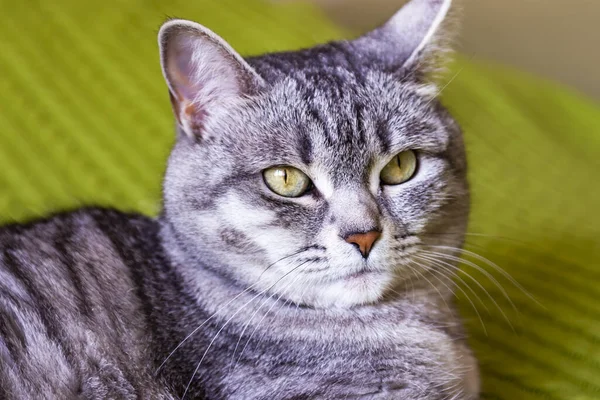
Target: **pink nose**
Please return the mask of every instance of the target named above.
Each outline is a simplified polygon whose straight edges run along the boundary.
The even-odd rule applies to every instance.
[[[377,231],[368,231],[370,232],[352,234],[346,237],[345,241],[356,246],[357,246],[364,258],[367,258],[372,247],[375,242],[381,235],[381,233]]]

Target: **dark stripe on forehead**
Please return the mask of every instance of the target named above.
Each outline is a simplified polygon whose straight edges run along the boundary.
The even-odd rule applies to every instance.
[[[311,164],[313,159],[313,150],[312,141],[310,137],[309,133],[304,125],[299,128],[297,139],[297,150],[303,163],[307,165]]]
[[[355,111],[356,124],[357,134],[358,139],[362,142],[365,142],[367,139],[368,132],[366,132],[365,121],[365,107],[360,103],[356,103],[354,107]]]
[[[324,135],[325,141],[327,145],[331,145],[334,141],[334,134],[329,130],[328,117],[318,106],[315,102],[313,96],[305,92],[304,99],[307,108],[307,112],[310,119],[312,119],[314,123],[316,123]]]
[[[358,84],[364,84],[365,80],[365,76],[363,74],[364,69],[365,71],[365,66],[361,60],[353,53],[346,42],[333,42],[328,45],[337,53],[336,61],[341,67],[341,62],[338,61],[341,57],[345,62],[345,66],[349,72],[352,72],[352,74],[357,81]]]
[[[375,133],[378,137],[382,152],[386,153],[390,151],[391,141],[391,133],[386,123],[377,119],[375,127]]]

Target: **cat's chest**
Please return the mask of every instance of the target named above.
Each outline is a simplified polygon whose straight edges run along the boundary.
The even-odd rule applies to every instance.
[[[177,364],[175,374],[190,376],[189,371],[197,370],[191,385],[210,398],[255,400],[262,399],[333,399],[337,398],[431,400],[447,398],[450,389],[460,383],[463,378],[460,374],[452,375],[450,371],[469,371],[472,357],[465,352],[466,348],[455,336],[430,324],[414,321],[389,318],[372,319],[369,324],[365,322],[345,324],[323,320],[319,323],[303,324],[297,321],[293,324],[274,323],[262,324],[246,329],[232,324],[230,329],[219,330],[223,325],[216,323],[201,332],[197,341],[187,342],[181,350],[187,359],[185,364]]]
[[[267,392],[278,393],[274,398],[309,398],[319,399],[344,398],[397,399],[399,394],[409,386],[405,379],[405,370],[407,362],[401,346],[391,346],[385,349],[352,348],[341,346],[326,346],[307,343],[265,343],[251,350],[251,355],[238,363],[229,378],[233,382],[238,381],[243,384],[229,394],[228,399],[257,399],[270,398]]]
[[[348,338],[351,333],[358,335],[358,331],[337,331],[338,341],[279,340],[261,335],[248,341],[242,341],[234,357],[231,351],[235,346],[224,346],[219,351],[219,360],[213,360],[222,366],[219,389],[224,391],[227,399],[334,399],[338,398],[359,399],[422,399],[432,400],[445,398],[444,387],[449,387],[458,382],[452,382],[447,373],[457,367],[450,362],[460,353],[457,342],[442,332],[425,327],[412,330],[400,326],[396,329],[383,327],[377,332],[378,337]]]

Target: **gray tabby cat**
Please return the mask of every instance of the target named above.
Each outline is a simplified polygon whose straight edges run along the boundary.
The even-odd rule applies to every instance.
[[[24,225],[5,226],[0,231],[0,398],[15,399],[383,399],[477,399],[479,387],[476,362],[467,346],[459,317],[452,306],[452,282],[445,276],[456,266],[429,261],[421,252],[431,246],[461,247],[470,204],[461,131],[436,98],[437,91],[427,78],[437,56],[445,50],[442,26],[451,0],[412,0],[384,26],[354,41],[341,41],[295,52],[270,54],[244,60],[216,34],[193,22],[174,20],[164,23],[159,34],[161,61],[178,125],[178,138],[169,160],[164,185],[164,210],[158,219],[103,209],[83,209]]]

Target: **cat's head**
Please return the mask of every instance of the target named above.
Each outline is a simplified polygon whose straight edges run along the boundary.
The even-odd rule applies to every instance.
[[[178,124],[178,138],[169,162],[164,184],[165,216],[192,270],[200,263],[245,287],[301,304],[317,307],[345,307],[376,302],[399,281],[423,277],[422,262],[413,255],[423,243],[461,246],[467,217],[468,199],[463,146],[459,128],[435,98],[439,91],[427,76],[447,47],[444,27],[451,0],[412,0],[383,26],[355,40],[336,42],[297,52],[271,54],[244,60],[222,39],[209,30],[191,21],[173,20],[164,24],[159,33],[162,65]]]

